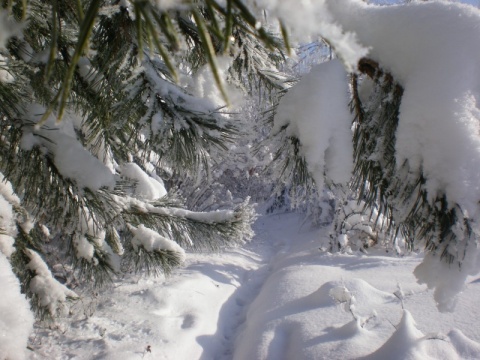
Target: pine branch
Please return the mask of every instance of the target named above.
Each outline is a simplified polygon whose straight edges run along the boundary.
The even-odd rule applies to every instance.
[[[423,173],[412,177],[409,171],[409,163],[397,164],[395,157],[395,135],[398,124],[399,109],[404,89],[389,74],[384,72],[377,63],[369,59],[361,59],[358,69],[374,81],[375,87],[367,105],[362,103],[358,94],[358,80],[355,76],[352,83],[353,93],[352,110],[355,114],[354,151],[355,168],[352,189],[358,192],[359,198],[371,207],[379,204],[379,211],[387,217],[394,233],[401,232],[409,244],[419,244],[423,242],[427,250],[437,254],[450,263],[455,262],[460,265],[464,257],[463,250],[469,241],[473,241],[475,236],[470,226],[471,221],[457,204],[449,204],[447,197],[443,194],[427,194],[427,190],[424,186],[426,180]]]

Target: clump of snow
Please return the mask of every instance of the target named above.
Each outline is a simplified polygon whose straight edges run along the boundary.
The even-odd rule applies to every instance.
[[[434,199],[436,195],[445,193],[451,207],[457,203],[473,218],[478,212],[477,202],[480,197],[480,187],[477,182],[480,177],[480,111],[478,107],[480,81],[476,75],[480,58],[480,49],[476,46],[480,33],[479,27],[480,11],[474,7],[448,2],[417,2],[400,6],[380,6],[370,5],[360,0],[337,0],[328,2],[329,9],[345,30],[354,31],[364,45],[372,47],[368,56],[377,61],[401,83],[404,88],[396,137],[396,159],[399,166],[408,160],[411,172],[423,171],[427,180],[426,186],[430,199]]]
[[[466,279],[470,275],[474,275],[479,272],[480,262],[480,255],[476,244],[469,244],[465,250],[465,256],[460,266],[457,262],[450,264],[440,260],[437,256],[427,253],[422,263],[417,266],[414,273],[417,278],[419,283],[427,284],[429,288],[434,289],[434,296],[440,311],[453,311],[457,300],[456,295],[461,292],[464,287]]]
[[[0,173],[0,250],[5,256],[10,257],[15,250],[14,244],[15,240],[14,238],[17,234],[17,230],[15,221],[16,219],[13,207],[19,205],[20,201],[14,192],[10,182],[5,179],[2,173]]]
[[[334,300],[340,303],[343,303],[351,300],[352,299],[352,295],[348,289],[344,286],[339,286],[331,289],[330,288],[329,294]]]
[[[0,234],[0,252],[4,254],[5,256],[10,257],[15,251],[14,242],[15,244],[15,239],[11,236],[3,234]],[[1,198],[0,201],[0,207],[2,206],[1,202]]]
[[[29,150],[34,146],[44,146],[53,156],[53,160],[57,169],[64,177],[72,179],[80,188],[88,188],[94,191],[104,187],[112,188],[115,183],[114,175],[110,169],[98,159],[89,152],[77,139],[72,119],[66,117],[58,125],[54,116],[50,115],[41,126],[29,127],[25,127],[21,143],[22,149]],[[44,107],[38,104],[30,104],[26,109],[24,116],[25,120],[35,123],[39,122],[46,111]]]
[[[14,205],[18,205],[20,204],[20,200],[16,194],[14,192],[11,183],[5,179],[4,175],[0,172],[0,195],[7,201],[11,204]]]
[[[79,211],[79,222],[73,238],[73,243],[76,253],[77,258],[82,258],[96,265],[99,263],[95,255],[95,251],[100,251],[107,255],[105,259],[115,272],[119,272],[120,268],[120,260],[119,255],[123,252],[123,248],[118,240],[116,246],[118,254],[113,251],[109,244],[105,241],[106,233],[105,229],[101,228],[93,215],[85,208]],[[117,232],[115,239],[119,238]]]
[[[110,170],[79,143],[77,139],[64,135],[58,134],[52,140],[56,143],[51,148],[54,154],[54,164],[62,175],[75,181],[79,188],[88,188],[92,190],[97,190],[103,187],[113,187],[114,183],[114,176]]]
[[[175,242],[160,235],[155,231],[146,227],[142,224],[137,227],[129,226],[130,231],[132,232],[134,236],[131,242],[135,250],[141,246],[147,251],[169,250],[174,252],[178,255],[182,262],[186,261],[185,260],[185,251]]]
[[[6,49],[7,42],[12,36],[20,35],[23,28],[25,24],[20,23],[15,21],[13,17],[9,13],[7,10],[1,9],[0,12],[0,50]]]
[[[16,235],[16,226],[15,226],[13,210],[11,204],[0,194],[0,250],[5,256],[10,257],[15,250],[14,246],[14,238],[12,237]],[[0,186],[4,185],[4,183],[0,183]]]
[[[14,78],[11,73],[6,70],[6,58],[2,55],[0,53],[0,82],[6,83],[10,83],[13,82]]]
[[[4,359],[19,360],[24,359],[26,355],[28,338],[33,329],[34,318],[30,309],[30,305],[24,295],[20,293],[20,285],[18,280],[13,273],[10,264],[4,254],[0,253],[0,287],[2,291],[0,298],[0,358]]]
[[[353,153],[351,123],[351,115],[348,108],[349,99],[347,83],[347,75],[342,64],[339,60],[333,60],[316,66],[294,86],[287,93],[280,101],[275,118],[275,129],[279,130],[283,126],[288,124],[288,134],[299,138],[301,145],[301,149],[307,161],[308,166],[319,189],[323,188],[324,176],[341,185],[347,183],[350,179],[353,168]]]
[[[359,59],[368,54],[368,49],[358,42],[355,32],[349,31],[345,31],[337,22],[335,18],[330,12],[328,6],[329,0],[303,0],[300,7],[298,1],[292,0],[261,0],[256,2],[260,7],[268,9],[269,13],[283,20],[288,27],[293,36],[299,38],[303,41],[321,36],[329,41],[337,53],[349,70],[355,69]]]
[[[136,181],[134,193],[135,197],[145,200],[154,200],[159,199],[165,196],[167,192],[163,183],[159,177],[154,178],[150,176],[136,164],[131,162],[130,163],[126,163],[118,167],[117,169],[122,176]]]
[[[89,242],[84,235],[76,234],[73,239],[73,244],[75,248],[77,257],[85,259],[89,261],[93,259],[95,251],[94,245]]]
[[[205,65],[195,72],[193,78],[193,82],[189,80],[192,76],[185,77],[183,81],[192,83],[190,86],[193,93],[200,98],[204,98],[209,100],[218,106],[225,104],[225,100],[215,80],[211,67],[209,65]],[[217,71],[221,79],[226,79],[228,76],[228,71],[232,64],[233,57],[225,57],[217,56],[216,59],[217,67]],[[227,94],[230,105],[240,104],[243,99],[243,94],[236,88],[232,85],[225,82],[222,85]]]
[[[56,280],[52,275],[47,265],[40,256],[39,254],[27,248],[26,253],[30,260],[26,267],[36,273],[30,283],[30,290],[38,297],[39,305],[48,309],[51,315],[66,314],[67,308],[65,303],[68,298],[78,298],[78,295]]]

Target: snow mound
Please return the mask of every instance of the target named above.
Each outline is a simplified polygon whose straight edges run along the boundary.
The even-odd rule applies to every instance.
[[[463,359],[480,359],[480,344],[470,339],[463,334],[463,332],[457,329],[449,331],[448,335],[450,342],[455,349],[459,356]]]
[[[389,293],[377,289],[362,279],[348,279],[350,280],[330,281],[325,283],[316,291],[304,298],[313,306],[315,305],[320,307],[331,306],[340,303],[344,303],[350,301],[354,298],[357,304],[377,305],[395,301],[395,296]]]
[[[422,332],[417,329],[414,319],[408,311],[404,310],[402,319],[396,328],[396,330],[383,346],[381,346],[377,351],[364,358],[371,360],[396,359],[400,360],[413,359],[425,359],[429,358],[424,352],[421,345],[421,341],[424,336]]]

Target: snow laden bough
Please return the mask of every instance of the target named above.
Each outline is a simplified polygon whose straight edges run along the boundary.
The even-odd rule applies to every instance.
[[[138,149],[137,163],[132,161],[121,161],[122,156],[106,142],[110,140],[92,134],[91,123],[75,114],[69,112],[59,124],[52,115],[38,125],[46,109],[38,104],[28,104],[23,111],[24,126],[12,129],[5,122],[2,132],[8,135],[2,145],[2,166],[6,169],[1,188],[4,201],[10,212],[1,218],[7,222],[2,228],[0,249],[9,259],[22,284],[22,291],[28,295],[40,316],[54,316],[64,313],[66,300],[79,297],[67,288],[76,285],[83,279],[101,286],[117,274],[132,270],[155,274],[168,273],[185,260],[185,249],[215,249],[249,240],[253,236],[250,224],[255,215],[247,200],[235,206],[233,210],[220,210],[208,212],[187,211],[176,194],[168,194],[162,180],[157,174],[159,155]],[[65,269],[64,262],[72,262],[80,277]],[[46,263],[62,269],[61,274],[52,275]],[[202,105],[199,100],[195,105],[200,115]],[[221,115],[208,115],[213,118]],[[15,193],[21,194],[21,199]]]
[[[359,0],[321,1],[321,6],[342,28],[345,33],[356,34],[350,39],[369,49],[368,55],[358,61],[358,71],[352,76],[353,140],[354,149],[352,153],[350,126],[351,116],[347,115],[347,76],[341,74],[336,61],[319,65],[307,75],[282,99],[277,112],[277,129],[284,127],[300,140],[300,154],[306,159],[309,169],[318,185],[322,186],[324,175],[336,183],[347,183],[353,162],[352,187],[367,204],[385,214],[394,228],[404,236],[409,244],[424,245],[428,251],[424,261],[415,271],[418,280],[435,289],[434,296],[440,310],[453,310],[455,295],[461,291],[467,276],[478,273],[480,266],[478,244],[479,230],[480,170],[480,111],[478,107],[480,83],[477,76],[480,52],[476,44],[480,36],[480,11],[470,6],[443,2],[422,2],[391,6],[371,5]],[[338,45],[336,51],[346,64],[352,59]]]

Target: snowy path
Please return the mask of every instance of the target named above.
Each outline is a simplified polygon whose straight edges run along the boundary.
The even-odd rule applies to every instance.
[[[37,327],[32,337],[32,359],[138,359],[142,357],[157,359],[231,359],[235,335],[240,324],[244,321],[246,308],[255,297],[268,273],[268,262],[281,246],[270,240],[270,230],[257,223],[255,240],[243,248],[229,250],[220,254],[189,254],[185,266],[168,278],[152,278],[132,277],[116,282],[112,288],[95,295],[93,302],[86,299],[75,307],[80,316],[59,322],[51,329]]]
[[[332,255],[319,251],[322,232],[300,227],[299,217],[293,214],[262,216],[255,226],[257,237],[243,249],[233,249],[221,254],[190,254],[184,268],[177,271],[169,278],[128,278],[98,295],[90,305],[85,301],[77,305],[81,315],[61,322],[53,329],[37,328],[32,340],[31,359],[112,359],[236,360],[353,359],[368,355],[368,359],[381,358],[389,351],[388,359],[429,359],[480,359],[480,327],[475,324],[480,315],[476,301],[480,296],[480,283],[474,282],[468,285],[454,314],[441,314],[437,312],[431,293],[415,282],[412,271],[420,259],[414,256],[402,258],[388,257],[384,254],[360,255]],[[405,307],[410,312],[404,314],[399,300],[393,293],[399,290],[397,284],[401,285]],[[423,339],[423,334],[442,333],[428,340]],[[377,357],[369,355],[378,350]],[[412,316],[417,323],[417,329],[413,324]]]

